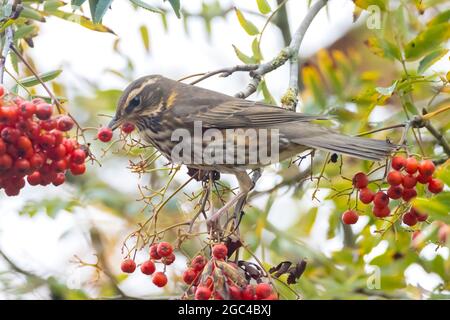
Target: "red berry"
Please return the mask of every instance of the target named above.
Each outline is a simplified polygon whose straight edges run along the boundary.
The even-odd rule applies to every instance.
[[[100,128],[97,135],[98,139],[103,142],[108,142],[112,139],[113,133],[111,129],[110,128],[102,127],[104,128]]]
[[[36,169],[40,169],[44,164],[46,160],[45,156],[41,153],[36,153],[29,159],[31,168]]]
[[[142,264],[140,268],[142,273],[146,275],[151,275],[155,272],[156,268],[154,262],[151,260],[147,260]]]
[[[432,178],[432,176],[425,176],[421,174],[419,174],[416,179],[418,180],[416,181],[422,184],[426,184],[430,182]]]
[[[419,222],[423,222],[427,220],[428,216],[428,214],[419,212],[418,210],[413,207],[412,207],[410,211],[412,215],[413,214],[414,214]]]
[[[84,163],[86,158],[86,154],[83,150],[79,149],[75,149],[71,154],[70,159],[72,163],[78,164],[82,164]]]
[[[8,170],[12,167],[13,163],[13,161],[10,155],[6,154],[0,156],[0,172],[3,172]]]
[[[376,193],[374,197],[374,201],[373,201],[375,206],[378,207],[382,208],[383,207],[387,207],[389,203],[389,198],[387,194],[381,191],[380,191]]]
[[[164,287],[167,283],[168,280],[167,279],[166,275],[162,272],[157,272],[155,273],[154,273],[152,281],[153,281],[153,285],[154,284],[158,287]]]
[[[238,287],[234,285],[230,285],[232,286],[229,286],[229,295],[231,300],[241,300],[242,298],[241,289]]]
[[[161,259],[162,263],[166,265],[170,265],[176,260],[176,256],[172,253],[171,254],[165,257],[161,257],[163,258]]]
[[[225,244],[216,244],[215,246],[214,244],[212,251],[212,255],[217,259],[222,260],[226,258],[228,253],[228,250]]]
[[[367,187],[369,180],[368,182],[368,178],[365,173],[361,172],[360,172],[356,174],[355,174],[352,180],[353,186],[359,189]]]
[[[136,267],[136,263],[131,259],[125,259],[121,264],[121,270],[126,273],[133,273],[135,271]]]
[[[403,177],[401,173],[397,171],[391,171],[387,176],[387,183],[391,185],[392,186],[397,186],[401,184],[403,180]]]
[[[57,129],[63,132],[65,132],[69,131],[73,128],[74,124],[74,122],[70,116],[65,115],[60,117],[59,117],[57,121]]]
[[[37,171],[27,176],[27,182],[32,186],[36,186],[40,184],[41,182],[41,176],[40,172]]]
[[[269,284],[265,283],[260,283],[256,285],[256,290],[255,288],[256,295],[258,299],[263,299],[268,297],[272,292],[272,288]]]
[[[39,137],[39,143],[42,148],[47,149],[54,147],[56,144],[56,139],[54,135],[50,134],[45,134]]]
[[[403,178],[403,183],[402,181],[403,186],[407,189],[410,189],[415,187],[417,183],[417,178],[412,175],[405,175]]]
[[[50,119],[44,120],[40,122],[40,126],[43,130],[48,131],[52,131],[50,130],[56,129],[57,125],[57,121],[55,119],[51,118]]]
[[[415,226],[413,225],[417,224],[417,217],[413,214],[410,212],[408,212],[403,215],[403,223],[404,223],[409,226]]]
[[[28,160],[24,159],[17,159],[14,164],[14,170],[21,175],[25,175],[25,174],[29,173],[30,169],[30,164]]]
[[[28,150],[32,149],[32,145],[33,146],[31,141],[28,137],[24,136],[20,136],[22,137],[19,137],[16,143],[16,145],[19,151],[22,152],[26,153]]]
[[[406,159],[402,156],[395,156],[392,158],[392,162],[391,164],[392,168],[398,171],[402,169],[405,165],[406,163]]]
[[[242,300],[255,300],[256,296],[255,289],[252,285],[249,284],[243,289],[241,294],[242,298]]]
[[[47,153],[49,158],[53,160],[60,160],[65,158],[66,154],[66,150],[64,145],[62,144],[58,144],[53,148],[49,150],[48,151]]]
[[[128,134],[134,131],[135,129],[135,125],[131,123],[127,122],[125,123],[121,126],[121,130],[125,133]]]
[[[30,118],[35,114],[36,110],[37,110],[35,105],[33,103],[26,101],[24,102],[22,102],[19,106],[19,113],[22,117],[26,118]]]
[[[161,259],[161,257],[157,252],[157,250],[158,244],[153,244],[150,248],[149,254],[151,258],[157,260]]]
[[[3,155],[6,151],[6,145],[4,141],[0,138],[0,155]]]
[[[190,268],[188,268],[183,274],[183,281],[187,284],[189,285],[192,284],[197,277],[198,274],[197,273],[194,269]]]
[[[70,166],[70,170],[71,174],[77,176],[75,175],[80,175],[84,174],[86,170],[86,166],[83,164],[78,165],[76,164],[71,164]]]
[[[348,225],[353,224],[354,224],[358,221],[359,217],[359,215],[353,210],[348,210],[343,213],[342,218],[343,223]]]
[[[173,251],[173,248],[171,244],[167,242],[162,242],[158,244],[157,248],[157,252],[160,257],[166,257],[170,255]]]
[[[204,256],[198,255],[191,261],[191,267],[196,271],[202,271],[205,266],[207,262]]]
[[[5,142],[10,143],[14,143],[20,138],[21,134],[21,132],[17,129],[9,127],[5,127],[1,132],[1,137]]]
[[[2,84],[1,86],[0,84],[0,97],[4,97],[3,96],[5,93],[5,89]]]
[[[45,103],[41,103],[37,104],[36,109],[36,115],[38,119],[43,120],[47,120],[51,117],[53,110],[51,109],[53,109],[51,105],[44,102]]]
[[[429,176],[433,175],[434,171],[435,171],[435,167],[434,163],[430,160],[425,160],[421,162],[418,168],[420,174],[424,176]]]
[[[360,189],[359,198],[362,203],[367,204],[371,203],[373,200],[375,195],[373,191],[368,188],[362,188],[364,189]]]
[[[54,129],[50,131],[50,135],[51,133],[55,138],[55,144],[62,144],[64,139],[64,135],[62,131],[55,129]]]
[[[428,190],[431,192],[436,194],[442,192],[444,187],[444,185],[442,181],[438,179],[433,179],[429,182],[428,186]]]
[[[417,191],[414,189],[406,189],[406,187],[403,191],[402,197],[404,201],[408,202],[409,201],[417,196]]]
[[[200,286],[196,289],[195,296],[195,300],[208,300],[211,296],[212,293],[210,289],[204,286]]]
[[[410,174],[414,174],[417,171],[418,167],[418,163],[417,159],[413,157],[408,157],[410,158],[406,159],[405,167],[405,171]]]
[[[399,199],[402,197],[403,193],[403,188],[400,186],[391,186],[387,191],[387,195],[392,199]]]
[[[65,180],[65,173],[60,172],[59,174],[58,172],[55,179],[53,179],[52,183],[54,186],[58,186],[64,184]]]
[[[375,217],[379,218],[383,218],[389,216],[390,214],[390,208],[387,206],[383,207],[379,207],[375,206],[373,209],[373,213]]]

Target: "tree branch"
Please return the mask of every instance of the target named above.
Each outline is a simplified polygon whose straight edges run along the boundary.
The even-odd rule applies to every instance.
[[[329,0],[319,0],[312,6],[301,24],[295,33],[289,46],[282,49],[276,57],[269,61],[260,65],[256,70],[250,72],[251,81],[243,91],[237,93],[235,96],[239,98],[246,98],[255,92],[264,75],[278,68],[283,65],[289,60],[291,60],[291,72],[288,92],[283,96],[282,101],[283,106],[294,110],[297,103],[298,85],[298,57],[299,49],[305,34],[312,21],[317,14],[326,4]]]
[[[6,61],[8,55],[10,51],[11,46],[13,43],[14,34],[14,30],[12,26],[6,28],[4,36],[5,40],[3,44],[2,51],[0,57],[0,84],[4,84],[4,77]],[[8,19],[15,19],[19,16],[21,11],[23,7],[21,5],[22,0],[9,0],[7,4],[11,6],[11,12]]]
[[[289,87],[282,99],[282,103],[284,107],[293,110],[295,110],[298,101],[298,97],[297,97],[299,89],[298,88],[299,64],[298,57],[300,47],[306,33],[313,20],[320,10],[327,4],[328,0],[319,0],[312,6],[303,21],[294,34],[291,42],[288,48],[289,52],[290,60],[290,74]]]

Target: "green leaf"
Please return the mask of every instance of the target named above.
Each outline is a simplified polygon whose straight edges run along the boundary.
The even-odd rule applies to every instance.
[[[388,87],[376,87],[375,90],[379,93],[385,96],[391,96],[395,90],[397,85],[398,81],[394,81],[392,85]]]
[[[85,0],[72,0],[71,3],[72,6],[80,7],[83,4],[85,4],[83,3],[87,1]]]
[[[258,63],[260,63],[263,59],[262,54],[260,50],[259,42],[257,37],[255,37],[252,43],[252,51],[254,60]]]
[[[149,11],[152,12],[156,13],[163,14],[163,13],[164,12],[159,9],[150,5],[143,1],[139,0],[130,0],[131,2],[137,6]]]
[[[61,74],[62,70],[56,70],[52,71],[40,74],[39,77],[42,81],[47,82],[52,80],[59,76]],[[19,80],[20,84],[26,87],[31,87],[39,84],[40,83],[38,79],[34,76],[30,76]]]
[[[58,8],[66,5],[67,4],[63,1],[57,0],[49,0],[45,2],[44,7],[44,11],[54,11],[58,9]]]
[[[142,41],[145,48],[148,53],[150,49],[150,42],[148,28],[144,25],[142,25],[139,29],[141,36]]]
[[[369,37],[365,43],[368,47],[370,51],[376,55],[381,57],[385,57],[390,59],[394,59],[401,60],[401,56],[399,48],[392,43],[384,39],[382,39],[375,37]]]
[[[450,9],[449,9],[442,12],[437,15],[427,23],[428,26],[437,25],[442,23],[449,22],[450,18]]]
[[[20,13],[20,17],[33,20],[39,21],[41,22],[45,22],[45,18],[43,14],[42,14],[38,11],[32,8],[26,6],[25,5]]]
[[[417,35],[417,37],[412,40],[406,45],[405,52],[405,56],[406,60],[410,61],[414,61],[435,50],[442,44],[444,44],[450,37],[450,23],[442,23],[440,24],[431,26]]]
[[[271,8],[267,1],[265,0],[256,0],[257,2],[258,7],[259,11],[263,14],[269,14],[267,13],[271,12]]]
[[[89,0],[90,7],[92,19],[95,24],[101,23],[103,17],[110,6],[113,0]]]
[[[245,54],[241,51],[234,45],[232,45],[235,52],[237,56],[243,63],[248,64],[254,64],[255,62],[254,58],[249,56]]]
[[[435,51],[434,51],[429,54],[422,59],[419,64],[418,71],[416,71],[420,74],[421,74],[438,61],[444,56],[446,55],[449,50],[447,49],[440,49]]]
[[[235,8],[235,11],[239,22],[243,29],[250,35],[255,35],[259,34],[259,31],[257,27],[251,22],[247,20],[239,9]]]
[[[103,32],[108,32],[114,34],[115,34],[111,29],[99,23],[98,24],[94,23],[86,17],[76,14],[66,12],[59,10],[55,10],[57,11],[49,12],[50,13],[40,12],[47,15],[52,15],[59,18],[64,19],[64,20],[76,23],[86,28],[94,31]]]
[[[180,4],[180,0],[168,0],[172,7],[174,12],[178,18],[181,18],[180,10],[181,8]]]
[[[259,89],[262,93],[264,98],[264,102],[268,104],[275,105],[277,104],[275,100],[271,94],[269,90],[265,81],[266,80],[262,80],[259,85]]]
[[[378,6],[382,11],[386,10],[386,1],[388,0],[353,0],[353,1],[357,7],[364,9],[366,9],[370,6],[375,5],[373,6]]]
[[[420,210],[426,212],[435,220],[441,220],[446,223],[450,223],[450,192],[443,192],[431,198],[417,198],[413,200],[413,205]]]
[[[15,41],[23,38],[28,38],[31,36],[36,35],[38,31],[38,27],[37,26],[32,24],[33,25],[28,25],[20,26],[16,31],[14,34],[14,39]]]

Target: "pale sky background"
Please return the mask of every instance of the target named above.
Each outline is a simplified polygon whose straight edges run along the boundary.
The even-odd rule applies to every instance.
[[[214,19],[212,40],[208,43],[202,20],[190,21],[190,34],[186,36],[181,22],[173,15],[169,15],[169,33],[163,30],[160,17],[144,10],[134,11],[127,2],[116,0],[104,20],[104,24],[113,29],[121,39],[120,49],[132,58],[139,72],[136,76],[158,73],[176,79],[192,74],[240,64],[233,51],[232,43],[245,52],[250,52],[251,39],[238,24],[234,14],[230,14],[226,20]],[[17,198],[8,198],[0,191],[0,248],[25,269],[38,270],[44,275],[57,274],[73,288],[89,275],[89,271],[77,268],[68,261],[76,254],[92,261],[92,252],[82,232],[90,223],[125,236],[129,233],[121,221],[91,208],[71,214],[63,213],[53,220],[40,213],[32,219],[18,216],[17,210],[24,201],[57,194],[61,196],[70,194],[70,187],[58,188],[27,187]],[[83,81],[79,79],[80,75],[98,84],[103,89],[122,88],[126,85],[116,77],[103,71],[108,68],[118,68],[124,61],[110,52],[116,35],[93,32],[56,18],[50,18],[41,28],[40,35],[35,40],[35,48],[29,52],[39,64],[39,70],[43,72],[63,67],[65,71],[58,81],[69,84],[70,90],[85,90]],[[314,21],[306,35],[301,48],[301,55],[305,57],[330,44],[352,27],[353,2],[349,1],[335,0],[329,3],[329,16],[324,9]],[[311,206],[309,198],[295,202],[287,195],[278,199],[271,210],[278,215],[270,214],[270,220],[282,229],[289,226],[299,207]],[[124,167],[108,171],[106,163],[102,169],[107,181],[125,192],[135,192],[137,179]],[[237,92],[245,85],[248,78],[243,74],[223,79],[214,77],[200,85],[230,94]],[[276,27],[268,27],[262,42],[262,51],[267,59],[277,54],[283,45],[279,32]],[[152,285],[141,285],[149,279],[137,272],[123,284],[123,289],[132,296],[159,291]],[[288,81],[288,69],[284,66],[266,76],[275,98],[279,98],[286,88]],[[427,276],[419,266],[413,266],[407,270],[408,279],[413,282],[419,281],[424,288],[431,289],[440,282],[438,276]],[[306,1],[288,1],[288,11],[293,32],[306,13]],[[340,246],[339,241],[325,241],[325,229],[318,228],[313,231],[311,244],[327,252]],[[146,24],[150,32],[151,54],[145,53],[138,30],[141,24]],[[265,189],[275,183],[273,175],[267,171],[258,184],[257,189]],[[201,1],[182,1],[182,5],[189,11],[200,9]],[[256,1],[234,1],[239,7],[257,10]],[[319,211],[319,216],[325,218],[330,210],[329,204],[323,203]],[[373,254],[377,255],[387,249],[383,241]],[[181,271],[185,263],[180,257],[174,270]],[[29,298],[46,298],[46,292],[38,292]],[[359,230],[368,220],[360,219],[354,230]],[[118,271],[121,258],[118,248],[116,266]],[[255,23],[262,25],[263,21],[250,16]],[[444,249],[440,253],[448,258],[448,250]],[[423,254],[433,255],[434,247]],[[67,236],[66,231],[71,229],[76,230]],[[278,219],[281,211],[284,219]],[[0,290],[0,298],[6,297]],[[148,3],[162,3],[155,0]],[[75,94],[69,91],[69,98]],[[170,9],[166,1],[165,6]]]

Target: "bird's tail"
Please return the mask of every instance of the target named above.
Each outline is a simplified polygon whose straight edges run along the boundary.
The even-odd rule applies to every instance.
[[[357,137],[353,137],[334,132],[328,129],[310,124],[313,127],[308,127],[308,134],[301,133],[301,137],[296,137],[290,141],[309,147],[323,150],[340,154],[344,154],[358,158],[369,160],[381,160],[385,158],[398,148],[398,146],[387,141]]]

